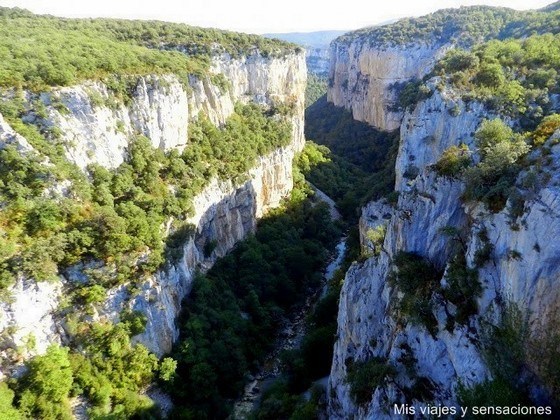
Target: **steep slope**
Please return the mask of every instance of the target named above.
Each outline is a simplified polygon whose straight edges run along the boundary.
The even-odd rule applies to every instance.
[[[372,202],[362,209],[360,232],[366,262],[355,263],[347,273],[340,298],[337,335],[328,392],[330,418],[406,418],[405,404],[420,414],[420,408],[447,406],[459,413],[459,405],[524,405],[552,409],[557,394],[559,373],[553,365],[559,350],[543,343],[559,338],[557,326],[560,272],[557,243],[551,239],[559,233],[558,134],[557,79],[554,75],[543,84],[529,84],[535,72],[546,73],[556,65],[557,36],[546,35],[521,41],[490,42],[474,49],[474,54],[450,52],[436,67],[437,76],[425,81],[426,94],[417,98],[393,123],[400,123],[400,145],[395,167],[398,202],[392,206],[385,200]],[[506,72],[507,61],[514,45],[519,59],[516,71]],[[548,59],[533,61],[534,48],[550,45]],[[367,107],[359,90],[348,93],[348,99]],[[499,77],[488,84],[487,76],[490,59]],[[391,112],[380,110],[380,118],[367,120],[375,126]],[[459,64],[458,57],[474,57],[476,62]],[[386,100],[380,92],[370,98],[372,102]],[[508,96],[514,84],[520,95]],[[350,70],[349,78],[355,77],[356,69]],[[409,46],[413,55],[417,47]]]
[[[477,6],[442,10],[417,19],[404,19],[393,24],[363,29],[345,34],[331,43],[331,63],[329,78],[328,101],[352,111],[353,117],[357,120],[366,122],[381,130],[394,130],[399,128],[404,112],[403,104],[398,102],[399,93],[410,80],[421,79],[431,72],[436,62],[452,47],[467,48],[479,42],[494,38],[521,37],[536,33],[549,32],[556,33],[558,29],[558,12],[550,11],[519,12],[511,9]]]
[[[79,36],[80,31],[100,32],[99,38],[90,37],[91,42],[107,42],[117,50],[136,41],[135,34],[153,30],[139,40],[141,54],[161,54],[153,67],[131,70],[116,67],[117,74],[100,70],[101,78],[83,74],[61,87],[46,77],[38,83],[23,82],[23,91],[11,88],[13,79],[3,77],[1,140],[3,176],[6,188],[11,158],[24,165],[26,160],[37,163],[36,170],[48,173],[47,187],[25,197],[29,207],[54,203],[64,207],[71,200],[82,204],[86,219],[76,224],[70,219],[57,220],[53,240],[65,245],[73,235],[89,232],[86,213],[103,208],[114,213],[110,223],[124,223],[125,236],[140,237],[148,226],[135,225],[124,216],[125,206],[138,213],[143,201],[157,238],[153,245],[140,246],[128,255],[119,250],[98,254],[99,244],[91,243],[72,260],[44,259],[50,275],[18,264],[26,245],[13,238],[14,230],[2,236],[16,244],[3,258],[2,302],[0,306],[0,329],[2,333],[2,373],[9,375],[25,359],[44,352],[51,343],[71,344],[75,321],[118,322],[123,313],[131,311],[144,317],[145,329],[133,339],[158,355],[169,352],[178,332],[175,323],[182,299],[188,294],[195,271],[207,269],[256,227],[256,220],[290,193],[292,186],[292,158],[303,146],[303,101],[306,77],[305,56],[295,46],[232,33],[200,30],[183,25],[137,22],[122,24],[108,20],[84,21],[35,16],[23,11],[2,9],[7,25],[43,25],[57,37]],[[133,172],[149,164],[154,159],[156,179],[167,179],[169,183],[154,187],[139,185],[141,174]],[[180,208],[156,214],[150,194],[160,195],[168,189],[166,201]],[[212,142],[227,135],[233,150],[229,156],[219,158]],[[188,60],[201,61],[201,67],[176,68],[165,64],[169,56],[182,62],[182,55]],[[117,195],[115,181],[126,172],[135,179]],[[205,169],[204,153],[223,163],[223,168]],[[244,137],[253,142],[246,161],[239,161]],[[162,51],[149,49],[151,41],[165,40]],[[42,226],[38,234],[49,240],[50,229]],[[11,192],[3,189],[2,202],[12,199]],[[5,206],[3,220],[10,220],[12,210]],[[20,77],[14,60],[10,76]],[[84,294],[94,290],[99,294],[91,300]],[[102,200],[99,195],[104,187],[111,191]],[[47,47],[38,38],[37,51]],[[177,169],[166,167],[176,158]],[[99,233],[114,227],[101,225]],[[255,124],[249,132],[242,124]],[[21,152],[18,159],[11,153],[16,149]],[[196,147],[197,155],[186,157]],[[30,231],[26,241],[35,239]],[[148,163],[136,161],[148,157]],[[148,262],[156,256],[157,264]],[[167,254],[172,247],[173,259]]]

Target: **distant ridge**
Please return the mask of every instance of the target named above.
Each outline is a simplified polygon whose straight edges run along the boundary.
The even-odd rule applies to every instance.
[[[309,47],[322,47],[329,44],[332,40],[349,31],[341,30],[326,30],[322,31],[306,32],[274,33],[263,34],[264,37],[277,39]]]

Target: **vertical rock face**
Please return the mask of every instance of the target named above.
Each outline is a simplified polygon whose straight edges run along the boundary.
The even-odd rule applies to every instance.
[[[127,308],[139,311],[148,316],[145,332],[135,338],[156,354],[161,355],[170,351],[173,343],[178,337],[178,330],[174,322],[180,310],[182,299],[189,293],[195,272],[199,270],[204,271],[212,266],[216,259],[227,254],[235,244],[255,229],[257,219],[269,209],[278,205],[281,199],[288,195],[293,185],[291,166],[297,147],[287,147],[262,157],[256,167],[250,171],[250,179],[241,186],[235,186],[230,182],[213,182],[200,194],[194,200],[195,214],[190,220],[196,227],[196,234],[184,245],[182,256],[167,269],[157,273],[142,285],[140,294],[130,300],[126,288],[121,288],[110,295],[100,314],[103,317],[115,320],[122,309]],[[213,242],[216,246],[209,256],[205,252],[205,246]]]
[[[63,105],[62,109],[49,106],[47,124],[58,128],[68,159],[83,169],[89,164],[95,163],[111,169],[119,166],[125,158],[130,137],[136,134],[142,134],[150,139],[154,147],[167,151],[174,148],[181,151],[187,143],[188,120],[194,116],[189,113],[189,99],[183,87],[174,76],[141,77],[126,105],[120,101],[116,100],[112,92],[103,84],[99,82],[85,84],[73,87],[63,88],[52,94],[42,94],[47,103],[57,102]]]
[[[139,286],[139,292],[131,297],[126,286],[110,290],[105,303],[93,316],[98,319],[117,320],[121,309],[129,308],[143,312],[148,320],[145,333],[135,338],[160,355],[169,351],[178,334],[175,321],[182,300],[189,292],[194,273],[208,268],[255,228],[257,219],[281,202],[292,190],[292,159],[304,147],[303,124],[304,94],[306,79],[305,55],[293,52],[282,58],[267,58],[257,55],[236,59],[225,56],[215,58],[212,71],[223,75],[228,87],[218,87],[210,79],[190,78],[187,88],[174,76],[151,76],[140,78],[126,103],[116,102],[106,86],[97,82],[62,89],[40,96],[47,108],[47,118],[41,123],[57,128],[68,159],[82,168],[93,162],[109,168],[117,167],[125,157],[130,137],[135,134],[142,134],[149,138],[154,146],[164,150],[176,149],[180,151],[188,146],[188,123],[202,111],[217,125],[222,125],[233,111],[235,102],[254,102],[271,105],[289,103],[293,109],[291,144],[260,157],[242,185],[236,185],[229,181],[212,181],[194,200],[195,215],[189,220],[195,227],[195,234],[184,244],[182,254],[177,261],[170,261],[166,269],[158,272]],[[0,358],[13,361],[11,365],[1,366],[0,370],[7,374],[13,370],[13,362],[44,351],[50,343],[64,341],[64,333],[56,316],[56,309],[62,299],[65,282],[80,280],[80,267],[70,270],[55,283],[38,283],[31,279],[20,279],[10,291],[12,299],[0,306]],[[32,149],[24,138],[16,134],[0,116],[0,144],[15,143],[21,149]],[[34,347],[19,352],[20,356],[14,358],[15,350],[25,347],[31,336]],[[205,255],[205,246],[213,241],[217,245],[209,255]],[[28,114],[31,121],[36,117]]]
[[[399,148],[396,163],[396,184],[395,189],[399,191],[406,190],[407,176],[417,173],[436,163],[443,152],[451,146],[463,143],[472,149],[474,145],[474,133],[483,119],[491,119],[497,117],[487,110],[479,102],[471,102],[466,104],[448,89],[436,90],[433,82],[429,85],[434,91],[431,97],[421,102],[412,110],[404,115],[401,127]]]
[[[319,76],[328,76],[329,72],[330,64],[330,49],[329,45],[318,47],[310,47],[306,48],[306,60],[309,72]]]
[[[58,306],[62,291],[62,285],[58,282],[44,282],[38,283],[32,280],[24,279],[19,279],[11,290],[12,302],[0,302],[0,329],[2,333],[0,337],[0,379],[2,379],[4,370],[9,371],[11,367],[9,362],[14,359],[22,359],[34,354],[45,352],[50,343],[60,343],[60,333],[62,329],[55,321],[54,312]]]
[[[394,130],[400,127],[403,112],[398,110],[396,101],[397,85],[415,78],[421,78],[432,70],[437,60],[446,52],[450,45],[441,43],[421,43],[413,45],[399,46],[375,46],[370,44],[368,40],[361,37],[357,37],[350,41],[337,39],[331,44],[330,57],[329,86],[327,96],[328,100],[337,106],[341,106],[351,111],[354,119],[366,122],[375,127],[382,130]]]
[[[446,89],[423,101],[405,115],[401,127],[401,141],[396,162],[396,189],[399,193],[398,203],[392,208],[382,201],[369,203],[363,210],[359,226],[364,249],[371,249],[366,232],[382,224],[387,228],[381,252],[361,264],[355,263],[347,273],[341,293],[338,317],[338,330],[329,385],[329,417],[334,418],[395,418],[394,404],[411,403],[421,407],[428,399],[436,404],[457,405],[456,393],[459,380],[468,387],[491,377],[478,345],[481,320],[499,317],[506,301],[510,300],[529,312],[535,324],[545,323],[548,315],[559,310],[560,292],[560,267],[558,241],[553,240],[560,232],[560,185],[558,171],[560,164],[560,145],[552,146],[549,162],[543,170],[549,174],[550,180],[526,196],[523,215],[513,222],[507,208],[498,213],[490,213],[481,205],[464,204],[461,198],[464,187],[463,182],[438,176],[430,167],[449,146],[463,143],[472,147],[474,133],[483,119],[494,117],[480,103],[472,102],[468,106]],[[458,249],[458,241],[441,231],[447,227],[452,227],[463,233],[461,249],[465,252],[468,267],[475,267],[475,254],[483,245],[480,232],[485,231],[493,248],[488,260],[478,268],[478,277],[483,289],[478,301],[478,312],[463,324],[450,322],[457,308],[437,294],[433,301],[432,313],[437,323],[437,329],[431,333],[425,326],[401,322],[393,309],[398,296],[387,280],[394,269],[393,259],[401,251],[415,253],[430,261],[436,269],[442,271],[441,286],[445,287],[450,258]],[[396,368],[394,377],[383,380],[372,390],[370,400],[360,405],[352,398],[350,385],[347,381],[348,368],[353,362],[370,360],[377,356]],[[426,385],[430,391],[430,398],[419,396],[416,392],[419,383]],[[532,168],[527,168],[518,176],[521,180]]]
[[[294,141],[303,144],[303,94],[306,82],[305,59],[302,53],[292,53],[280,58],[265,58],[257,54],[237,59],[225,55],[213,59],[211,70],[215,75],[222,75],[225,86],[217,86],[208,78],[191,77],[187,85],[182,84],[174,75],[141,77],[131,90],[130,97],[124,101],[116,99],[111,91],[102,83],[98,82],[60,89],[51,94],[43,94],[42,99],[47,105],[48,116],[45,125],[57,127],[68,158],[82,169],[92,162],[110,168],[116,167],[123,162],[130,137],[139,133],[150,139],[153,146],[165,151],[175,149],[181,152],[187,145],[189,121],[195,119],[201,111],[216,125],[222,125],[232,113],[236,102],[253,102],[270,105],[288,103],[294,105]]]

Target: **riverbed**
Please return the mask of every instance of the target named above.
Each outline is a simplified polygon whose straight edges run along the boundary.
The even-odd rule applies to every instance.
[[[281,374],[281,364],[280,355],[283,351],[297,349],[305,336],[306,318],[313,310],[318,301],[326,295],[329,283],[333,278],[336,271],[341,265],[344,259],[346,251],[346,237],[342,237],[336,247],[332,258],[325,270],[321,287],[314,293],[307,297],[305,305],[289,319],[282,328],[273,350],[267,357],[261,369],[250,381],[246,386],[242,397],[235,403],[232,418],[236,420],[246,419],[251,411],[258,407],[263,394],[266,390]]]

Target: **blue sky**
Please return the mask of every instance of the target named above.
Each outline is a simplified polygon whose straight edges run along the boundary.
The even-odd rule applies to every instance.
[[[309,31],[329,29],[355,29],[401,17],[422,15],[439,9],[464,5],[482,4],[511,7],[518,9],[540,8],[548,4],[553,0],[440,0],[422,1],[400,0],[339,0],[335,2],[311,0],[277,0],[273,1],[257,0],[156,0],[0,0],[0,5],[4,6],[25,8],[37,13],[47,13],[59,16],[76,17],[106,17],[154,19],[187,23],[200,26],[220,28],[254,33],[275,32]]]

